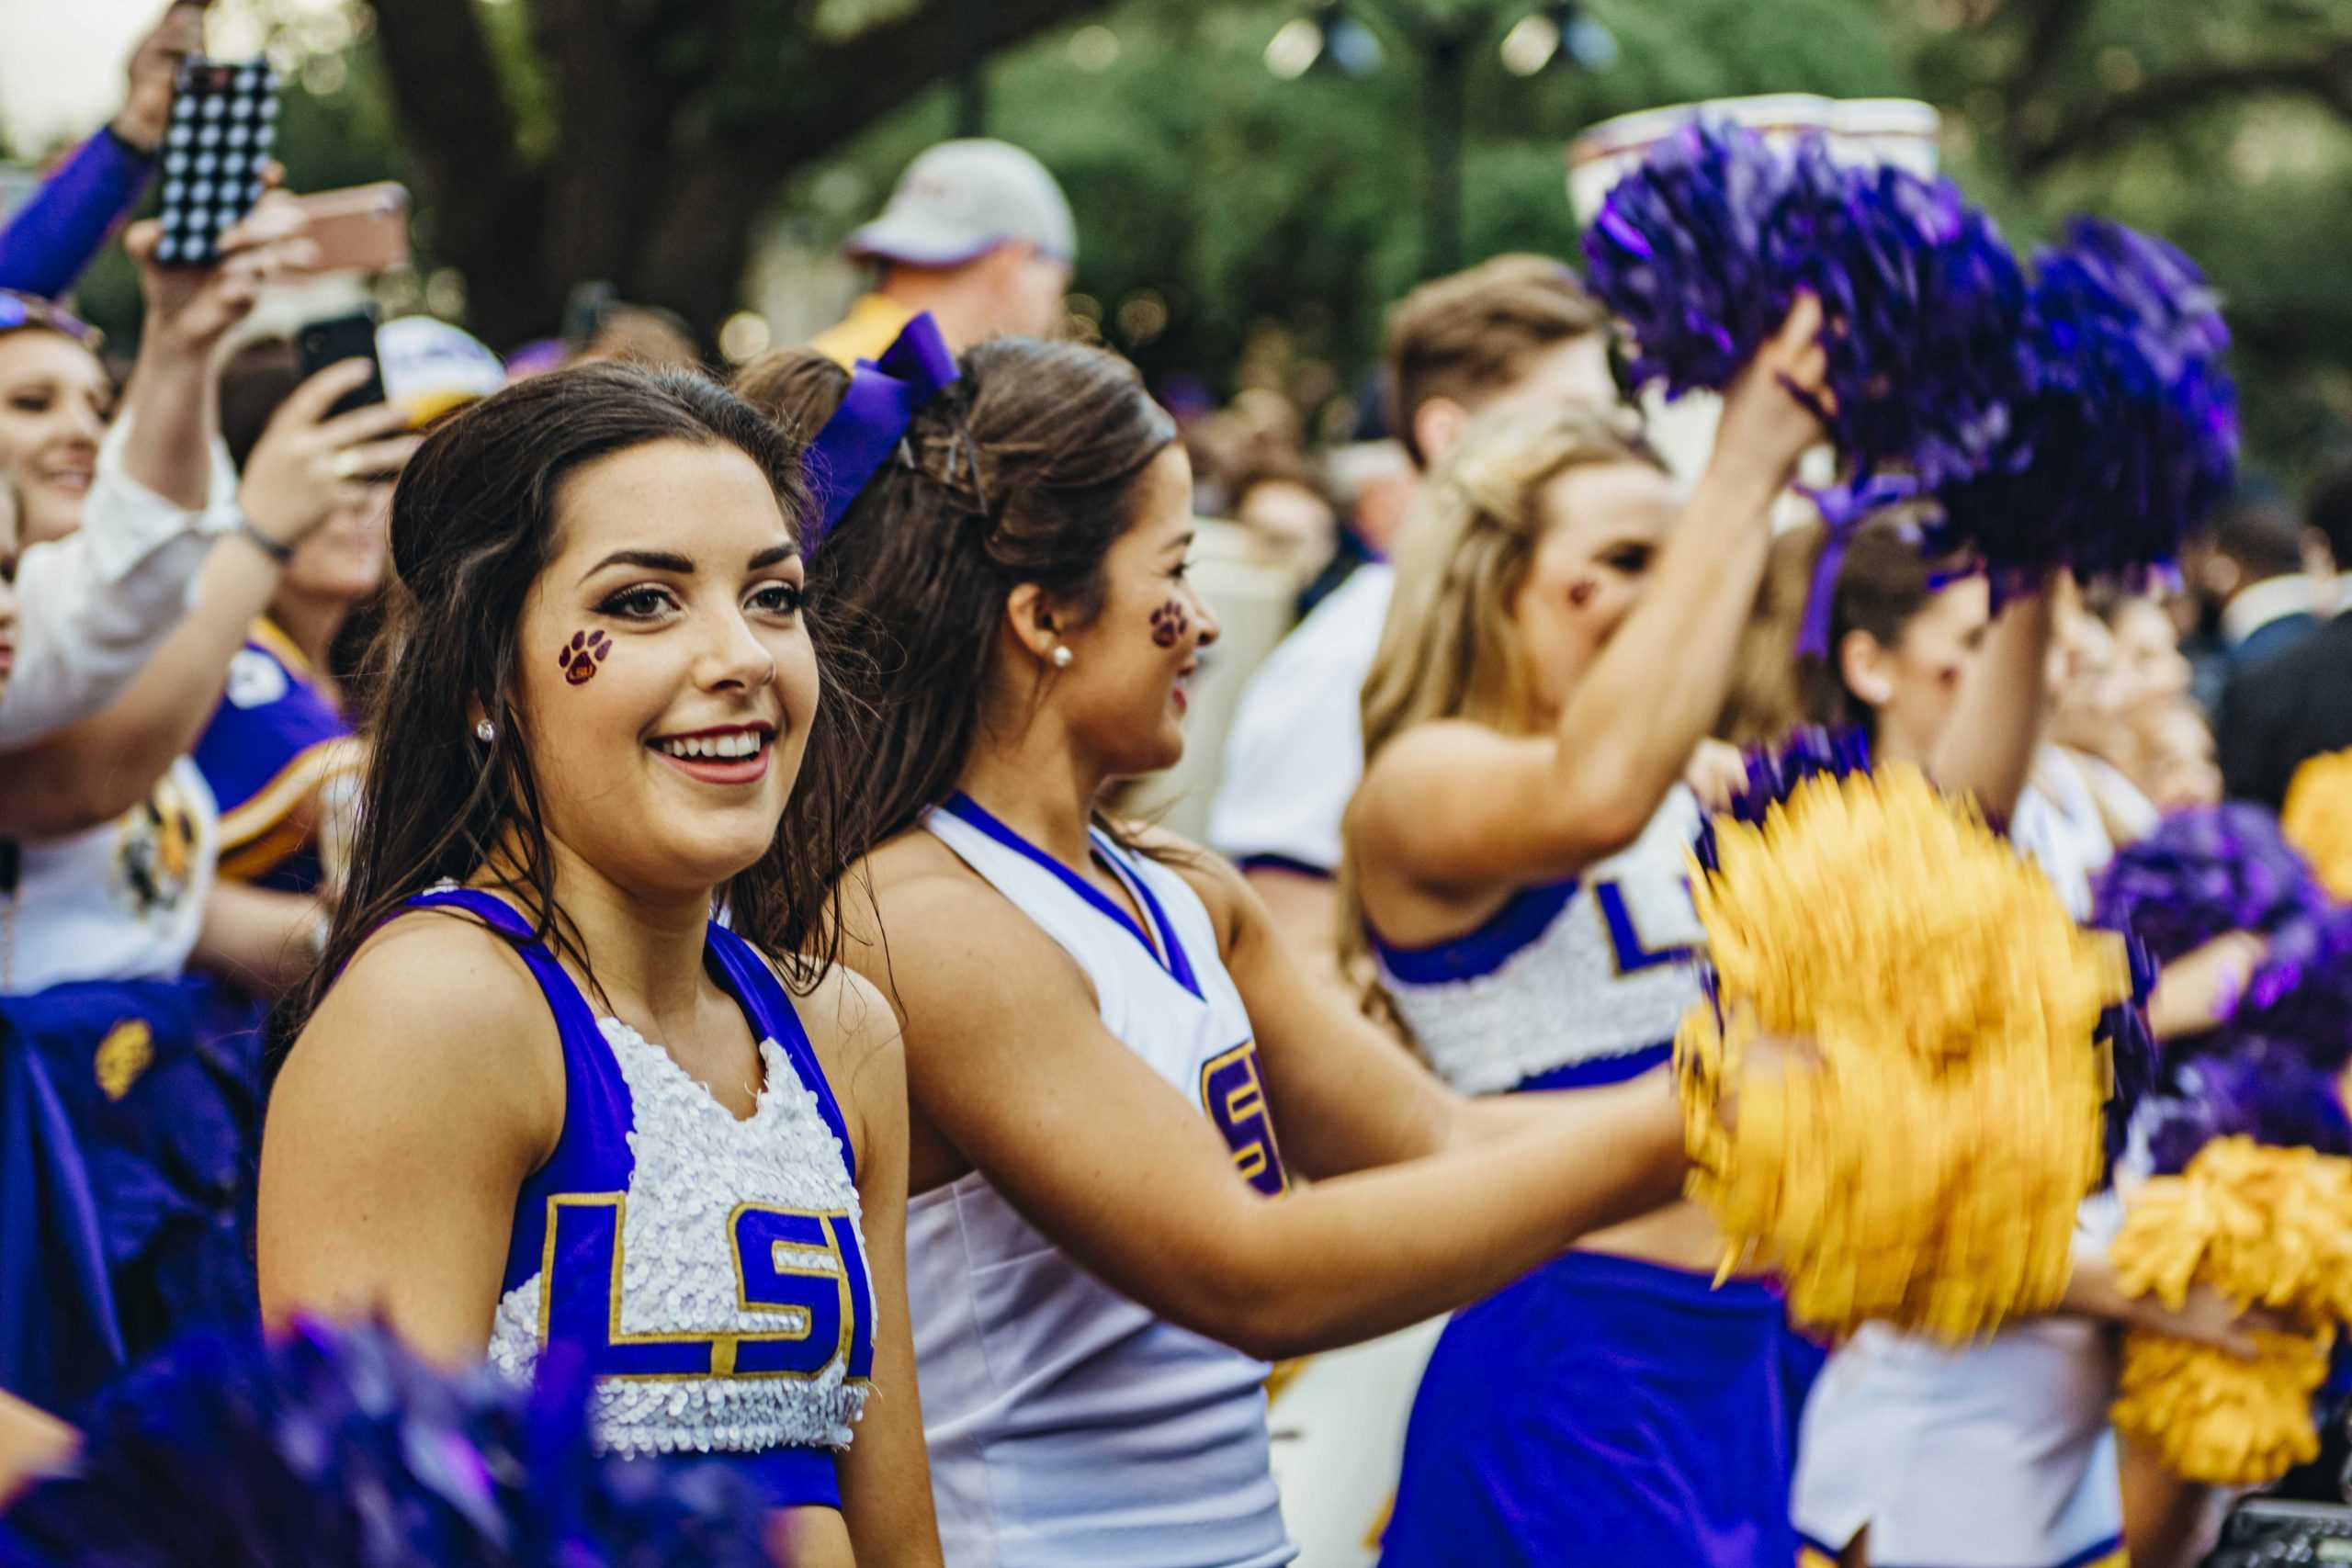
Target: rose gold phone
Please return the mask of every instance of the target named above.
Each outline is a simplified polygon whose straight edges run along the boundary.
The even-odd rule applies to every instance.
[[[295,198],[305,217],[305,232],[317,247],[317,259],[303,270],[312,272],[352,270],[379,272],[409,263],[411,253],[409,230],[410,193],[398,182],[380,183],[311,194]]]

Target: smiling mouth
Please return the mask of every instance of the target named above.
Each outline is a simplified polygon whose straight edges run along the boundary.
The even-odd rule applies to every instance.
[[[741,785],[758,782],[767,773],[775,738],[775,730],[765,725],[717,728],[686,735],[655,738],[645,742],[647,749],[686,775],[703,783],[723,785]]]

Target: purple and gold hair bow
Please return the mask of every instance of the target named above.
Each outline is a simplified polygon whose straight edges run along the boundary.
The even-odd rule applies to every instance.
[[[843,400],[803,455],[804,472],[820,503],[810,548],[822,542],[901,440],[914,413],[958,376],[956,365],[933,317],[928,311],[916,314],[877,359],[858,361]]]

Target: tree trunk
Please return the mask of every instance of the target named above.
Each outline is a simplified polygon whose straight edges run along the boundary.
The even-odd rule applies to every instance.
[[[467,277],[469,328],[501,350],[557,330],[567,294],[580,281],[611,281],[625,299],[678,310],[707,342],[737,301],[754,226],[794,168],[841,145],[956,68],[959,21],[978,48],[994,51],[1105,4],[1105,0],[935,0],[842,40],[824,42],[775,24],[786,8],[741,4],[663,5],[658,0],[534,0],[532,39],[552,86],[558,122],[548,160],[535,167],[521,155],[514,116],[475,0],[380,0],[376,8],[380,51],[432,223],[431,248]]]

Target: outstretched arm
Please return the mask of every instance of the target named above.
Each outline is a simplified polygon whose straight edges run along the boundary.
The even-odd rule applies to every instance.
[[[1672,1200],[1684,1172],[1680,1117],[1658,1078],[1579,1095],[1546,1121],[1470,1145],[1299,1188],[1276,1200],[1262,1196],[1237,1170],[1235,1153],[1198,1105],[1103,1029],[1088,983],[1057,946],[1027,922],[1011,918],[993,891],[948,875],[905,883],[888,895],[881,913],[898,953],[923,955],[886,974],[878,953],[852,960],[874,964],[903,1021],[912,1110],[984,1173],[1044,1232],[1099,1276],[1170,1320],[1270,1359],[1363,1340],[1483,1297],[1572,1245],[1579,1236]],[[1339,1164],[1350,1141],[1301,1131],[1301,1145]]]
[[[57,299],[67,293],[105,244],[113,229],[134,209],[151,175],[167,126],[180,63],[202,48],[203,5],[173,4],[132,54],[124,107],[109,125],[90,139],[44,182],[0,231],[0,287]]]

